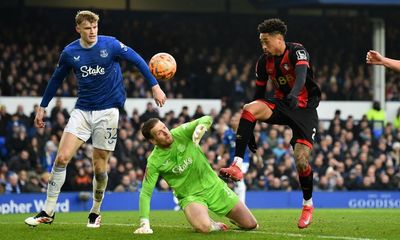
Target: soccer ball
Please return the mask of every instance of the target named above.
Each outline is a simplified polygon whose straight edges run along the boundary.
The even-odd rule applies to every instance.
[[[169,80],[173,77],[176,72],[177,67],[175,59],[169,54],[167,53],[157,53],[150,59],[149,64],[150,71],[157,80]]]

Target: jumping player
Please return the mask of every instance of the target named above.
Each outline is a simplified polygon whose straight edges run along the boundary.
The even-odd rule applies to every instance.
[[[294,155],[300,183],[303,194],[303,207],[301,216],[298,222],[298,228],[306,228],[311,224],[313,208],[312,196],[313,184],[313,173],[309,161],[318,123],[318,117],[316,109],[319,104],[321,92],[318,86],[313,80],[313,72],[309,62],[310,58],[308,53],[302,45],[297,43],[285,42],[285,36],[287,28],[284,22],[279,19],[267,19],[258,25],[259,37],[263,52],[257,63],[256,70],[257,80],[254,101],[244,106],[237,134],[234,163],[228,168],[221,168],[220,173],[237,181],[243,179],[242,169],[243,156],[247,145],[254,138],[253,132],[256,121],[263,121],[270,124],[288,125],[292,129],[293,135],[291,144],[294,149]],[[268,79],[272,82],[275,91],[273,99],[265,99],[266,86]]]

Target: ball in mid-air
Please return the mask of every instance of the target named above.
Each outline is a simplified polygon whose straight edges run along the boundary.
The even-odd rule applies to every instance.
[[[175,59],[169,54],[167,53],[157,53],[150,59],[149,64],[150,71],[157,80],[170,80],[175,75],[177,67]]]

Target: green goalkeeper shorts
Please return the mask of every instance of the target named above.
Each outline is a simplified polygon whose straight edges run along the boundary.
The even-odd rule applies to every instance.
[[[213,212],[221,216],[227,215],[234,207],[238,203],[239,199],[237,195],[228,187],[226,183],[220,180],[210,188],[195,195],[190,195],[183,198],[179,200],[179,206],[183,209],[191,203],[195,202],[203,205]]]

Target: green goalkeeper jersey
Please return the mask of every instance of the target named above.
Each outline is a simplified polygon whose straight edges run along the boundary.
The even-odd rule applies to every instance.
[[[177,198],[180,199],[190,195],[194,195],[208,189],[217,183],[217,181],[221,181],[211,167],[200,146],[196,144],[192,141],[192,135],[197,125],[202,124],[209,128],[213,122],[211,116],[205,116],[198,119],[180,126],[171,130],[173,142],[169,148],[161,148],[156,146],[148,158],[145,176],[143,182],[142,189],[140,194],[139,205],[140,218],[149,218],[150,206],[150,201],[153,190],[160,174],[173,190]]]

